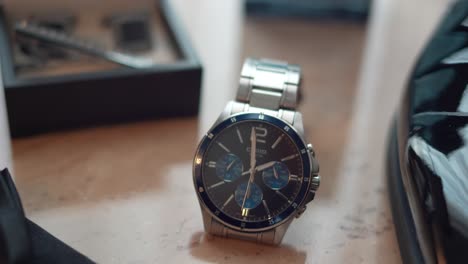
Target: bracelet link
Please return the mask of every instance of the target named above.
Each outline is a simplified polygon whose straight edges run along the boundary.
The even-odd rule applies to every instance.
[[[297,103],[298,91],[300,83],[300,76],[301,72],[299,66],[287,64],[286,62],[276,61],[263,59],[259,60],[248,58],[245,62],[242,69],[239,88],[237,93],[236,100],[240,102],[247,103],[254,107],[276,110],[283,109],[295,110]]]
[[[253,242],[274,245],[278,245],[281,241],[281,237],[279,237],[275,229],[270,230],[262,232],[247,233],[234,230],[227,227],[215,220],[215,219],[211,218],[211,223],[208,232],[213,235],[219,236],[225,238],[232,238],[250,241]]]

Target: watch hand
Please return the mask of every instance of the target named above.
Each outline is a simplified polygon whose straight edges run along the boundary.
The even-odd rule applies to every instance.
[[[256,167],[255,170],[257,172],[261,171],[273,166],[274,165],[276,161],[271,161],[266,163],[265,163]],[[244,172],[243,171],[242,175],[245,175],[250,173],[250,170],[248,170]]]
[[[226,171],[230,171],[229,170],[235,162],[237,160],[234,160],[227,166]]]
[[[241,210],[243,210],[245,205],[246,198],[251,195],[250,194],[251,184],[252,183],[254,179],[256,162],[255,156],[256,152],[256,134],[255,129],[253,126],[251,132],[251,138],[250,136],[251,142],[250,161],[250,175],[243,201],[241,208]]]
[[[273,166],[275,163],[275,161],[272,161],[265,163],[256,167],[256,171],[261,171]]]
[[[256,132],[254,127],[253,126],[251,133],[251,143],[250,160],[250,169],[253,171],[256,165]]]
[[[278,175],[276,170],[274,166],[273,167],[273,173],[275,178],[278,179]]]

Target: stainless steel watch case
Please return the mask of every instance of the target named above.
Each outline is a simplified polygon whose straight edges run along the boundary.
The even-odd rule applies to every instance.
[[[202,140],[197,150],[194,162],[194,184],[197,191],[197,196],[201,207],[205,231],[211,234],[226,237],[238,238],[268,244],[278,245],[281,241],[289,225],[295,217],[299,217],[306,209],[306,204],[313,200],[320,183],[319,166],[312,145],[304,143],[304,133],[301,113],[293,111],[290,120],[279,117],[280,113],[277,111],[270,111],[263,109],[256,109],[244,105],[243,108],[249,110],[240,112],[236,111],[241,103],[233,101],[228,103],[225,109]],[[196,177],[196,166],[203,164],[203,160],[196,160],[200,158],[200,147],[206,138],[212,136],[211,132],[221,124],[235,118],[247,114],[251,114],[263,115],[274,120],[287,124],[290,128],[299,138],[301,145],[305,146],[310,168],[306,194],[299,198],[301,200],[293,212],[279,222],[269,226],[261,228],[246,228],[228,223],[219,218],[217,214],[208,207],[200,196],[200,192]]]

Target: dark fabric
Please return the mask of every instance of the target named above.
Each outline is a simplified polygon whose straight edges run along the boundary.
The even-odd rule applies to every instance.
[[[32,254],[30,259],[26,264],[45,264],[43,263],[52,264],[90,264],[95,263],[83,255],[64,243],[53,236],[36,224],[28,219],[27,220],[27,224],[29,228],[31,240],[32,240]]]
[[[25,217],[19,196],[7,168],[0,172],[0,264],[89,264],[94,262],[56,238],[40,227]]]
[[[0,171],[0,251],[0,263],[26,263],[30,256],[31,248],[29,234],[22,206],[18,194],[11,177],[7,169]]]

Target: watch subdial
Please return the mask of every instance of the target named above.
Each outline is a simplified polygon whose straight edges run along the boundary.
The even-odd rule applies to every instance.
[[[246,193],[248,182],[244,182],[239,185],[235,191],[235,200],[238,205],[246,209],[252,209],[257,207],[261,202],[263,198],[263,193],[261,189],[258,185],[254,183],[250,183],[250,189],[249,194],[248,192],[246,197]],[[244,203],[244,199],[245,197],[245,201]]]
[[[239,157],[233,154],[229,153],[230,154],[223,155],[216,163],[216,173],[218,177],[226,182],[232,182],[238,179],[241,175],[243,170],[243,166],[242,162]]]
[[[262,174],[263,181],[266,186],[273,190],[279,190],[283,188],[288,184],[290,176],[290,173],[287,167],[284,163],[280,162],[275,162],[274,165],[264,170]]]

